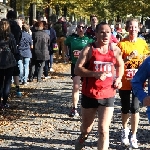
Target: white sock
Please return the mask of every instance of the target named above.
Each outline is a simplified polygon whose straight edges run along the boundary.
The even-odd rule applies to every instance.
[[[125,132],[129,132],[129,128],[125,128],[123,129]]]
[[[136,139],[136,134],[135,134],[131,136],[131,138]]]

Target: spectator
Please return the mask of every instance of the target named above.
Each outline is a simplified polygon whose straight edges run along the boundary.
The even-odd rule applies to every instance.
[[[35,23],[38,21],[35,19],[33,19],[32,23],[32,27],[31,25],[30,29],[32,33],[36,31],[35,28]]]
[[[55,45],[57,50],[57,45],[56,41],[57,37],[56,36],[56,32],[52,26],[53,26],[51,22],[49,25],[50,35],[50,67],[49,65],[50,69],[50,72],[54,72],[53,67],[53,52],[54,54],[56,50],[55,49]]]
[[[32,37],[33,39],[33,45],[32,56],[30,69],[29,76],[29,81],[32,82],[35,74],[37,77],[37,82],[41,82],[43,80],[41,79],[43,72],[43,68],[45,65],[45,61],[48,60],[49,60],[49,52],[48,48],[50,44],[50,38],[48,34],[43,30],[44,27],[43,22],[40,21],[35,24],[35,28],[37,31],[33,33]]]
[[[8,10],[7,16],[6,14],[8,20],[9,20],[11,31],[14,36],[14,37],[16,41],[16,46],[18,46],[22,37],[22,32],[20,27],[15,20],[16,18],[16,13],[14,11],[10,10],[9,12]],[[16,67],[14,67],[13,77],[14,81],[14,83],[16,86],[16,93],[17,97],[21,97],[22,95],[21,91],[20,93],[19,80],[19,75],[20,73],[19,68],[17,63]],[[16,56],[16,60],[19,61],[21,59],[19,54],[17,55]],[[20,21],[18,20],[19,22],[18,23],[22,24],[22,23],[21,19]]]
[[[25,22],[25,16],[22,14],[21,13],[18,17],[18,20],[19,18],[22,22],[23,25]]]
[[[65,62],[65,53],[64,46],[64,42],[66,38],[67,31],[67,27],[66,22],[64,17],[60,17],[62,18],[59,18],[57,22],[53,25],[54,30],[56,31],[57,41],[58,46],[60,51],[57,51],[56,54],[56,58],[58,62],[59,56],[60,52],[61,53],[63,61]]]
[[[143,34],[143,36],[146,32],[146,27],[141,23],[140,22],[139,28],[140,32],[139,30],[139,34]]]
[[[0,107],[3,108],[7,108],[10,106],[7,103],[8,98],[10,91],[12,75],[13,75],[14,71],[13,72],[15,65],[16,67],[16,61],[14,57],[9,57],[10,55],[2,55],[3,52],[8,52],[6,53],[8,54],[10,53],[14,55],[15,56],[18,52],[16,48],[16,42],[13,35],[11,34],[10,25],[8,21],[6,20],[1,20],[0,23],[0,43],[1,53],[0,53],[2,60],[0,62],[0,104],[1,102]],[[9,62],[6,67],[5,64],[2,64],[5,60],[5,63],[8,62],[6,59],[11,59],[11,61],[9,60]],[[13,59],[15,60],[12,61],[12,58]],[[6,50],[7,47],[7,51]],[[3,97],[3,101],[2,99]]]
[[[122,34],[122,30],[121,25],[120,23],[117,23],[115,28],[117,33]]]
[[[46,60],[45,63],[44,69],[44,73],[45,79],[51,78],[48,76],[48,72],[49,62],[51,60]],[[50,30],[48,28],[48,23],[45,22],[47,21],[42,21],[44,26],[43,30],[44,30],[46,34],[47,32],[47,34],[50,38]],[[49,52],[50,50],[50,45],[48,48]]]
[[[117,33],[115,29],[114,25],[109,26],[111,27],[111,33],[112,33],[114,37],[116,37]]]
[[[22,36],[19,46],[18,44],[18,49],[20,53],[21,57],[21,58],[18,62],[20,73],[19,77],[20,79],[20,83],[25,84],[23,85],[27,85],[28,84],[27,79],[28,81],[29,70],[29,66],[30,58],[32,58],[32,56],[31,49],[33,48],[33,44],[31,35],[28,33],[29,27],[29,25],[28,27],[25,23],[22,27]]]

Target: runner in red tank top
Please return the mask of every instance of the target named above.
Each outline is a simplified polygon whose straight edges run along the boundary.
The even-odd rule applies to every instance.
[[[82,90],[82,94],[88,97],[98,99],[103,99],[113,97],[115,96],[115,90],[113,86],[113,82],[115,75],[114,70],[114,66],[116,63],[116,59],[112,50],[107,50],[109,51],[105,54],[100,53],[98,50],[98,48],[93,48],[97,46],[93,45],[91,45],[92,55],[91,59],[89,61],[89,65],[87,68],[92,71],[99,72],[105,72],[107,77],[105,80],[98,80],[94,77],[89,77],[83,78]],[[86,86],[88,85],[93,85],[91,86]],[[94,42],[93,44],[95,44]],[[109,96],[108,94],[109,92]]]
[[[95,116],[98,110],[99,125],[98,128],[99,135],[98,146],[98,150],[108,150],[109,144],[109,126],[113,115],[115,90],[121,88],[122,84],[121,80],[124,73],[124,63],[121,55],[121,51],[118,47],[114,45],[110,51],[109,45],[111,33],[111,30],[108,24],[104,23],[99,23],[96,28],[96,36],[97,40],[96,42],[85,47],[80,54],[79,58],[76,64],[75,70],[75,74],[79,76],[83,77],[82,92],[81,106],[82,112],[82,119],[81,134],[75,144],[75,150],[80,150],[84,147],[84,143],[93,126]],[[114,65],[116,65],[116,73],[117,77],[115,79]]]

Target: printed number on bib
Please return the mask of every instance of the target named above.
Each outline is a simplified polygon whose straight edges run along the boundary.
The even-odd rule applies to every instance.
[[[134,76],[138,69],[126,69],[125,72],[125,76],[127,80],[131,80]]]
[[[113,74],[112,74],[114,66],[113,67],[113,63],[109,62],[108,62],[94,61],[94,69],[96,70],[93,70],[97,72],[100,71],[105,72],[107,76],[108,77],[112,77]]]
[[[73,53],[74,53],[74,57],[78,58],[80,54],[81,51],[79,50],[74,50]]]

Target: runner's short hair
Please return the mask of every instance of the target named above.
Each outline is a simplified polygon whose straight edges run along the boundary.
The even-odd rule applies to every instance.
[[[93,14],[91,15],[90,16],[90,22],[92,18],[95,17],[97,18],[97,15]]]
[[[108,25],[110,27],[108,23],[104,22],[102,22],[96,25],[96,30],[94,31],[98,32],[99,28],[104,25]]]
[[[136,19],[132,18],[132,19],[126,21],[126,23],[125,30],[128,31],[129,26],[132,21],[138,22],[138,26],[139,25],[139,21]]]

